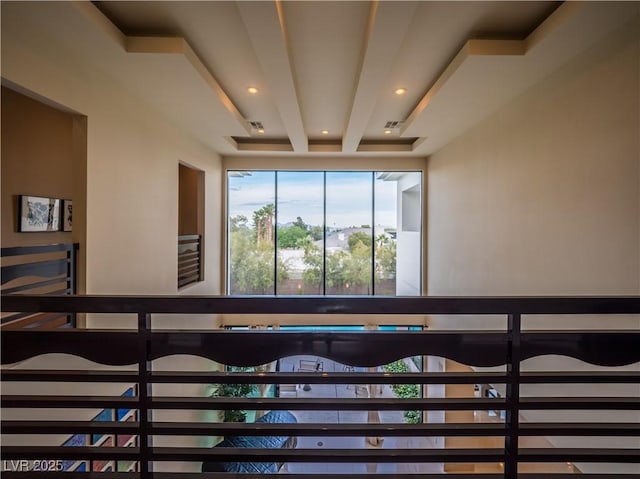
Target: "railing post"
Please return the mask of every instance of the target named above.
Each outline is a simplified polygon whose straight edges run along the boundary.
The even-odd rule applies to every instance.
[[[151,390],[152,386],[149,379],[151,369],[150,352],[151,315],[146,313],[138,313],[138,382],[139,424],[140,478],[145,479],[152,478],[153,464],[151,459],[152,437],[150,434],[150,427],[152,420],[152,411],[149,406],[149,402],[152,394]]]
[[[518,455],[520,392],[520,370],[521,348],[521,314],[509,314],[508,319],[507,367],[506,399],[505,438],[505,458],[504,475],[505,479],[516,479],[518,475]]]
[[[68,285],[69,294],[74,296],[77,292],[77,251],[79,247],[79,243],[71,243],[67,252],[67,278],[69,282]],[[70,321],[72,329],[77,327],[77,313],[70,313]]]

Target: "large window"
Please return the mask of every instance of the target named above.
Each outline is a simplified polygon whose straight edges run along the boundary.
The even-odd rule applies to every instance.
[[[233,295],[277,294],[287,295],[419,295],[421,268],[421,172],[391,172],[253,171],[229,171],[227,179],[228,216],[227,291]]]

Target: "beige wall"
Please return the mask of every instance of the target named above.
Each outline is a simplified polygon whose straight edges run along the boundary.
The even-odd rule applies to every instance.
[[[55,243],[67,243],[72,240],[70,232],[32,233],[17,233],[18,219],[18,195],[27,195],[65,199],[73,199],[73,118],[70,114],[60,111],[6,88],[2,86],[1,111],[1,160],[1,220],[2,234],[1,241],[3,247]]]
[[[86,204],[80,206],[86,213],[86,242],[80,246],[86,255],[86,293],[91,294],[177,294],[177,247],[179,166],[181,162],[203,171],[205,176],[205,235],[208,239],[204,261],[207,274],[204,281],[180,290],[180,294],[216,294],[220,292],[219,275],[212,273],[220,270],[221,166],[219,156],[209,148],[196,141],[186,132],[178,130],[167,120],[119,86],[117,77],[76,62],[56,39],[45,36],[47,31],[22,22],[6,22],[3,14],[2,37],[2,82],[86,119],[86,136],[73,135],[72,148],[86,148]],[[212,314],[188,317],[154,316],[154,327],[207,329],[217,325],[217,319]],[[135,327],[136,319],[130,315],[124,318],[92,315],[86,319],[88,327]],[[177,361],[165,360],[158,362],[163,369],[208,370],[214,366],[200,357]],[[203,394],[205,385],[183,385],[178,388],[181,394],[194,397]],[[208,420],[201,412],[184,412],[181,418],[195,421]],[[185,438],[182,445],[195,446],[202,444],[199,438]],[[46,367],[46,357],[29,362],[30,367]],[[169,412],[158,411],[155,420],[170,418]],[[198,463],[183,466],[197,472]],[[59,385],[51,385],[50,393],[55,394]],[[80,122],[72,127],[83,130]]]
[[[640,291],[640,62],[639,27],[637,20],[585,53],[433,155],[428,161],[428,290],[430,295],[637,295]],[[574,318],[526,318],[524,327],[623,328],[640,328],[639,317],[590,317]],[[637,421],[637,414],[611,411],[594,417],[590,412],[563,411],[553,417],[550,412],[526,412],[527,420]],[[561,388],[543,385],[523,388],[522,395],[550,396],[599,395],[602,389],[570,384]],[[523,370],[582,370],[594,368],[571,358],[546,357],[524,361]],[[432,318],[429,323],[436,328],[505,327],[505,318]],[[638,389],[607,385],[607,395],[634,396]],[[637,441],[607,437],[607,447],[637,447]],[[571,438],[549,438],[555,446],[574,447]],[[577,464],[585,472],[600,472],[598,464]],[[638,465],[624,465],[618,472],[638,472]],[[576,441],[584,446],[599,447],[586,438]],[[626,368],[638,370],[640,364]]]
[[[640,146],[639,137],[640,127],[638,26],[636,22],[584,54],[432,156],[428,164],[428,233],[429,255],[428,289],[430,295],[476,295],[637,294],[640,290]]]
[[[46,33],[12,22],[3,23],[2,40],[2,83],[16,86],[59,106],[87,118],[86,159],[86,293],[95,294],[177,294],[178,173],[180,161],[205,172],[205,235],[211,240],[206,248],[205,269],[212,272],[219,271],[219,250],[221,199],[220,194],[220,158],[216,153],[193,139],[187,132],[179,131],[167,120],[132,96],[107,74],[76,63],[63,46],[46,37]],[[204,282],[180,290],[191,294],[217,294],[220,286],[218,274],[208,274]]]

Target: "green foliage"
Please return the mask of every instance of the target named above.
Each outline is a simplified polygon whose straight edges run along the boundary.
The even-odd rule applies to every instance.
[[[231,294],[273,294],[274,288],[274,244],[266,241],[257,241],[257,236],[254,231],[246,225],[247,220],[244,216],[231,217],[229,238],[230,244],[229,268],[230,290]],[[287,266],[282,260],[278,258],[278,281],[286,280],[289,276]]]
[[[217,397],[229,397],[236,398],[247,397],[254,393],[256,389],[256,386],[252,384],[220,384],[215,394]],[[246,422],[246,411],[242,410],[224,410],[224,422]],[[250,367],[229,367],[229,372],[244,372],[254,370]]]
[[[376,248],[375,252],[376,266],[376,279],[390,279],[395,277],[396,273],[396,265],[397,247],[396,242],[391,240],[387,235],[379,235],[376,239]]]
[[[358,246],[358,243],[363,243],[361,244],[370,249],[372,242],[372,238],[370,234],[363,232],[357,232],[350,235],[348,239],[348,243],[349,251],[353,253],[354,249]]]
[[[253,223],[255,230],[256,239],[258,243],[263,242],[273,242],[273,220],[275,213],[275,205],[271,203],[262,207],[253,213]]]
[[[317,290],[322,290],[323,270],[326,266],[325,278],[327,288],[333,292],[346,293],[353,291],[364,292],[371,287],[371,273],[372,238],[370,234],[360,231],[348,236],[348,251],[326,252],[326,265],[322,249],[312,243],[324,238],[324,229],[320,226],[308,226],[300,216],[291,225],[278,227],[277,236],[277,245],[274,245],[273,222],[276,207],[272,204],[267,204],[253,213],[251,226],[246,216],[239,215],[229,218],[229,239],[230,245],[229,268],[230,292],[234,294],[273,294],[275,279],[280,284],[290,277],[288,264],[277,255],[277,275],[274,279],[274,247],[303,249],[305,269],[302,278],[305,284]],[[394,279],[396,272],[396,243],[384,234],[375,238],[375,280]]]
[[[306,266],[306,268],[303,273],[303,281],[308,284],[320,288],[322,281],[323,257],[321,248],[313,244],[313,243],[308,236],[304,244],[304,256],[303,260]]]
[[[308,230],[313,240],[314,241],[318,241],[323,239],[324,237],[324,228],[321,226],[311,226]]]
[[[420,398],[420,387],[416,384],[393,384],[392,389],[398,398]],[[411,371],[408,366],[402,359],[393,362],[384,366],[384,371],[392,373],[406,373]],[[410,424],[415,424],[419,423],[421,419],[421,415],[420,411],[405,411],[404,414],[406,422]]]
[[[298,248],[301,244],[308,234],[307,230],[297,225],[290,226],[279,226],[277,232],[277,242],[278,248]]]
[[[304,222],[300,216],[298,216],[293,224],[293,226],[297,227],[305,231],[309,230],[309,226]]]

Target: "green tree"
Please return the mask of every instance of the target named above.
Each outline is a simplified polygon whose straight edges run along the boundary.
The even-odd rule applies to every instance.
[[[395,278],[396,272],[397,243],[383,233],[376,238],[375,260],[376,262],[376,279],[380,280],[385,279],[390,279]]]
[[[304,222],[300,216],[298,216],[293,224],[293,226],[295,226],[300,228],[303,230],[307,231],[309,228],[309,226]]]
[[[324,237],[324,228],[321,226],[311,226],[309,229],[309,233],[313,240],[316,241],[322,240]]]
[[[275,213],[275,207],[273,202],[262,207],[253,213],[253,222],[255,230],[257,242],[268,242],[273,243],[273,220]]]
[[[416,384],[393,384],[392,389],[398,398],[420,398],[420,387]],[[400,359],[384,366],[384,371],[392,373],[407,373],[411,371],[403,359]],[[405,411],[404,416],[407,423],[416,424],[421,421],[421,415],[420,411]]]
[[[357,232],[350,235],[348,239],[348,243],[349,251],[352,252],[358,243],[362,243],[365,246],[370,248],[372,243],[372,238],[370,234],[363,232]]]
[[[238,231],[242,229],[248,229],[248,224],[247,226],[248,221],[247,217],[243,215],[237,215],[230,218],[229,223],[230,227],[230,231]]]
[[[248,397],[255,392],[256,386],[252,384],[220,384],[217,389],[214,395],[218,397],[228,397],[237,398]],[[224,410],[224,422],[245,422],[247,414],[245,410]],[[256,370],[252,367],[242,367],[228,366],[228,372],[248,372]]]
[[[344,276],[346,280],[346,284],[349,284],[349,288],[355,288],[361,286],[371,286],[371,247],[367,245],[359,239],[350,250],[350,254],[346,256],[343,262],[344,272]]]
[[[239,215],[230,219],[230,244],[229,267],[230,293],[235,294],[274,294],[274,258],[275,254],[272,234],[266,225],[272,225],[272,215],[274,210],[268,205],[253,213],[254,226],[262,229],[259,236],[256,229],[248,227],[246,217]],[[277,273],[278,283],[288,279],[289,275],[287,264],[279,258],[277,265]]]
[[[301,242],[301,246],[304,250],[304,254],[303,261],[305,265],[305,269],[303,273],[303,281],[317,290],[321,290],[323,275],[323,259],[322,250],[312,242],[311,238],[308,236]]]
[[[306,238],[308,234],[306,229],[294,224],[291,226],[278,226],[277,244],[279,248],[298,248],[304,238]]]

